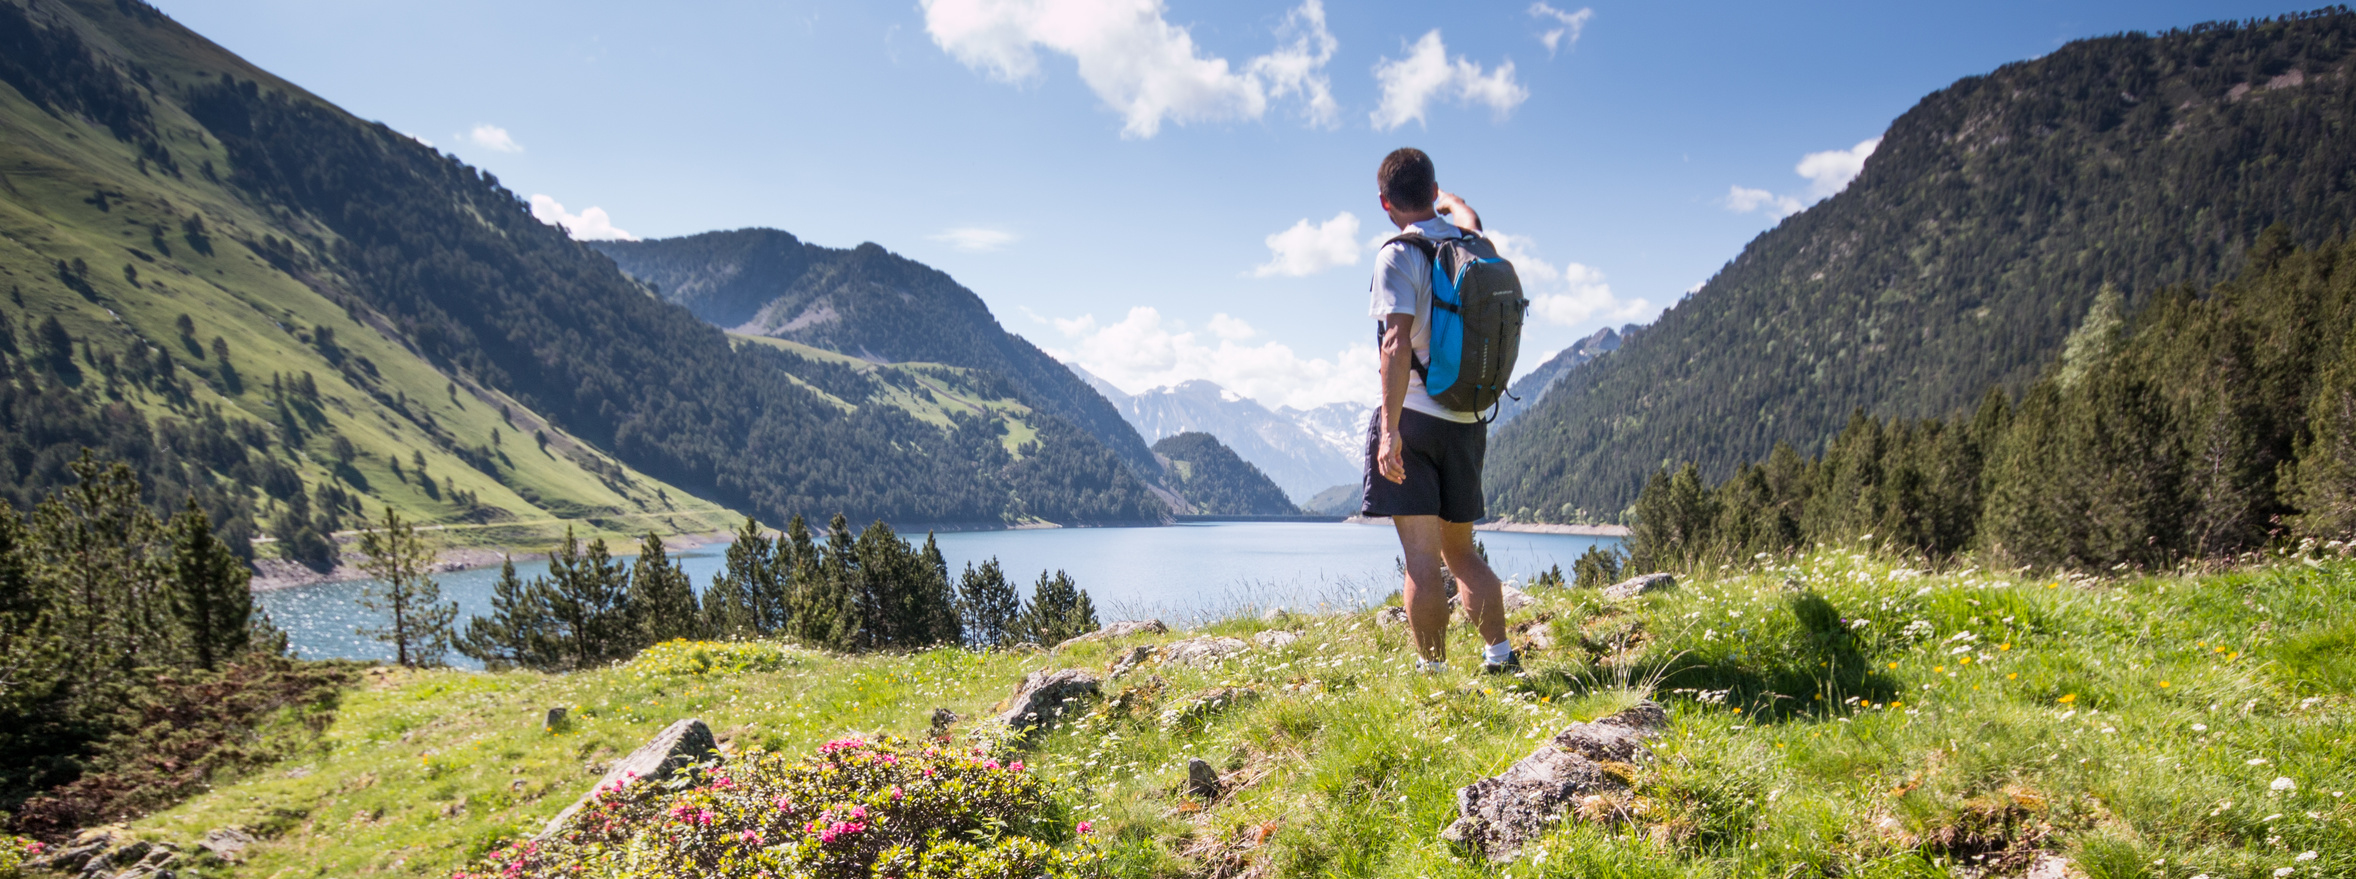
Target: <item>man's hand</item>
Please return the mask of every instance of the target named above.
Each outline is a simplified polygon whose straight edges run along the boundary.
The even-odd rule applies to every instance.
[[[1479,215],[1460,196],[1442,190],[1434,201],[1434,209],[1436,213],[1447,218],[1456,226],[1478,232],[1483,231]]]
[[[1394,426],[1388,426],[1381,432],[1377,455],[1378,470],[1384,478],[1396,484],[1403,484],[1405,473],[1402,452],[1403,444],[1399,430]]]

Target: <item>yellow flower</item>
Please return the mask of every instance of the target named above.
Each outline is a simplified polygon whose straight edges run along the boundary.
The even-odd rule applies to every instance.
[[[1998,648],[2001,651],[2008,651],[2010,647],[2009,642],[2005,642],[2000,644]]]
[[[1946,670],[1943,665],[1934,666],[1934,673],[1942,673]]]
[[[2077,697],[2075,693],[2066,694],[2058,698],[2056,702],[2063,704],[2069,704],[2074,702]]]
[[[1959,664],[1963,664],[1968,665],[1972,661],[1972,657],[1968,656],[1964,656],[1959,660]]]
[[[1898,663],[1893,661],[1893,662],[1888,663],[1888,667],[1892,669],[1896,669],[1898,667]]]
[[[2159,686],[2163,688],[2167,688],[2171,686],[2170,682],[2165,680],[2159,681]]]
[[[2008,673],[2007,680],[2012,680],[2017,679],[2017,673]]]

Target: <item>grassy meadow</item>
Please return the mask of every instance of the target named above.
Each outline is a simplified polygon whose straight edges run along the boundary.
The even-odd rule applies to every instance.
[[[1406,633],[1361,610],[1269,622],[1247,613],[1193,632],[1078,645],[1057,653],[936,650],[911,655],[827,656],[777,644],[663,644],[618,667],[567,675],[381,669],[367,676],[311,752],[133,824],[143,836],[187,841],[216,826],[245,825],[265,838],[244,865],[205,867],[208,876],[444,875],[506,838],[530,833],[592,784],[607,763],[681,716],[703,717],[731,750],[806,752],[845,733],[923,734],[937,706],[977,719],[1036,668],[1103,667],[1134,643],[1290,629],[1301,637],[1200,669],[1153,665],[1106,684],[1104,698],[1033,744],[1028,763],[1052,781],[1073,820],[1089,820],[1116,876],[2012,876],[2049,851],[2089,878],[2356,876],[2356,699],[2356,563],[2337,545],[2249,560],[2231,571],[2068,579],[1976,570],[1921,571],[1864,550],[1827,549],[1743,571],[1696,572],[1675,589],[1613,603],[1588,590],[1548,589],[1510,617],[1522,640],[1544,633],[1521,678],[1467,674],[1474,638],[1460,625],[1450,641],[1456,672],[1416,675]],[[1603,822],[1570,821],[1510,864],[1488,864],[1435,837],[1455,816],[1454,789],[1510,765],[1570,722],[1606,715],[1648,694],[1669,706],[1673,725]],[[1180,794],[1187,758],[1216,764],[1232,790],[1210,805]],[[546,708],[570,708],[568,725],[542,729]],[[1251,693],[1200,700],[1222,686]]]

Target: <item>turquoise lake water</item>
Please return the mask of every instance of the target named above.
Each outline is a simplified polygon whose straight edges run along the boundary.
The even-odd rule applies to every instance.
[[[953,574],[993,556],[1026,593],[1042,571],[1064,570],[1089,592],[1102,620],[1157,617],[1176,625],[1233,612],[1281,606],[1297,610],[1342,609],[1374,604],[1399,587],[1397,537],[1387,525],[1308,523],[1207,523],[1135,528],[1089,528],[943,533],[937,539]],[[288,634],[297,654],[310,658],[391,659],[390,647],[358,635],[355,629],[379,623],[356,603],[363,581],[343,581],[257,593],[261,604]],[[1617,545],[1618,539],[1483,531],[1479,538],[1499,575],[1524,581],[1556,564],[1567,570],[1590,545]],[[489,613],[489,598],[497,567],[436,575],[445,599],[458,602],[460,627],[469,616]],[[720,568],[727,547],[715,544],[676,555],[700,592]],[[545,573],[544,560],[517,564],[523,578]],[[452,653],[451,663],[471,666],[471,661]],[[902,535],[921,546],[923,534]]]

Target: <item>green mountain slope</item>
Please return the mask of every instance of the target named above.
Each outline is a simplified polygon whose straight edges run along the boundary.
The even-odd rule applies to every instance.
[[[593,531],[704,531],[726,526],[727,512],[620,464],[497,390],[424,360],[375,313],[329,297],[348,282],[337,266],[314,255],[321,228],[225,184],[226,154],[169,95],[176,78],[229,70],[298,100],[310,100],[139,6],[0,6],[0,233],[0,321],[12,330],[0,487],[20,508],[70,478],[62,465],[86,445],[137,465],[157,506],[173,508],[195,491],[229,531],[316,532],[346,527],[389,506],[411,518],[440,524],[461,542],[535,539],[574,521]]]
[[[1158,472],[1142,438],[1103,397],[1027,340],[1004,330],[979,297],[943,273],[869,243],[847,251],[804,243],[785,231],[754,228],[656,240],[595,242],[588,245],[613,258],[621,269],[712,324],[737,332],[777,337],[876,360],[931,362],[992,371],[1006,376],[1026,402],[1081,427],[1149,479]]]
[[[682,309],[650,298],[605,258],[530,217],[524,203],[487,174],[258,72],[146,6],[70,0],[0,1],[0,45],[38,48],[0,62],[8,223],[0,282],[21,290],[23,332],[51,313],[93,348],[92,363],[165,349],[204,378],[188,400],[114,393],[66,380],[90,409],[109,406],[201,424],[216,407],[230,437],[255,420],[279,438],[248,445],[293,468],[315,493],[324,485],[437,522],[537,522],[632,515],[615,528],[673,527],[663,516],[693,511],[704,518],[675,528],[707,530],[732,506],[776,522],[793,513],[920,522],[1156,521],[1164,509],[1087,434],[1037,417],[1029,454],[1009,454],[993,421],[964,434],[895,407],[841,406],[813,388],[824,364],[766,346],[738,344]],[[182,456],[158,468],[251,494],[247,474]],[[61,447],[37,415],[14,437],[52,461]],[[206,357],[212,337],[223,337],[243,382],[230,380]],[[419,455],[440,485],[404,495]],[[359,452],[350,475],[337,469],[339,435]],[[180,313],[190,315],[194,349],[176,348]],[[150,447],[167,429],[125,431]]]
[[[1152,451],[1167,462],[1168,481],[1200,515],[1297,515],[1301,512],[1272,480],[1209,433],[1187,432],[1166,437],[1154,444]]]
[[[2356,15],[2337,11],[2277,20],[2080,41],[1934,93],[1894,122],[1860,176],[1843,192],[1763,233],[1704,287],[1618,351],[1566,376],[1535,408],[1498,432],[1489,471],[1493,510],[1538,519],[1616,513],[1630,504],[1649,473],[1669,462],[1692,460],[1714,481],[1784,440],[1812,454],[1860,408],[1879,416],[1943,415],[1970,406],[1991,384],[2020,389],[2053,357],[2105,284],[2123,291],[2131,308],[2171,284],[2208,286],[2240,270],[2248,244],[2269,224],[2285,222],[2296,244],[2315,244],[2356,221],[2355,85],[2347,55],[2356,47]]]

